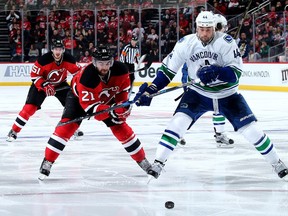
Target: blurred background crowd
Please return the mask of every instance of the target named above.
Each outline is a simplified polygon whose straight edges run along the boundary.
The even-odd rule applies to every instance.
[[[93,0],[70,0],[0,0],[0,61],[11,62],[33,62],[40,56],[47,52],[53,39],[63,39],[66,51],[74,55],[77,61],[85,63],[91,61],[91,54],[94,49],[95,44],[109,44],[117,59],[122,47],[130,42],[132,35],[138,35],[141,54],[149,53],[155,61],[160,61],[169,53],[180,38],[191,33],[195,33],[195,19],[201,10],[208,10],[224,15],[228,21],[228,31],[236,40],[240,49],[242,57],[245,62],[282,62],[287,60],[288,55],[287,42],[288,38],[287,33],[288,14],[287,10],[288,0],[271,1],[261,0],[253,0],[247,14],[244,13],[251,0],[211,0],[207,1],[199,0],[139,0]]]

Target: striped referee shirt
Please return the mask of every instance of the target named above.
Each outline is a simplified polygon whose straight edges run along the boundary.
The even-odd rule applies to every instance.
[[[136,58],[136,62],[138,62],[140,56],[140,52],[138,47],[137,44],[134,48],[130,43],[126,45],[123,49],[120,56],[120,62],[126,63],[129,64],[134,64]]]

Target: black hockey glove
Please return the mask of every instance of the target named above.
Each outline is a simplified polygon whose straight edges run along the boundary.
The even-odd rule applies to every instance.
[[[149,97],[149,95],[158,92],[157,87],[156,85],[152,83],[149,87],[145,81],[140,87],[138,92],[134,98],[133,100],[137,106],[150,106],[152,100],[153,99]]]
[[[218,66],[212,65],[208,65],[210,66],[205,66],[200,68],[197,72],[197,75],[203,84],[206,84],[204,85],[214,82],[212,81],[216,81],[219,75],[220,71],[220,67]]]
[[[117,124],[121,124],[126,121],[126,118],[130,115],[132,108],[132,104],[129,105],[124,107],[120,107],[113,110],[109,112],[109,113],[111,117],[113,122]],[[118,105],[118,104],[114,103],[116,104],[111,105],[111,107]]]

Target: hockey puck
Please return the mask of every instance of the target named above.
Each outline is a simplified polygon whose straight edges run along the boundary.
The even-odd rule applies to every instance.
[[[168,209],[170,209],[174,208],[174,202],[170,201],[168,201],[165,203],[165,207]]]

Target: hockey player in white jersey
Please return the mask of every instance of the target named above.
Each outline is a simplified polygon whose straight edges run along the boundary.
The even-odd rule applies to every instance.
[[[200,82],[194,82],[188,87],[180,101],[175,113],[164,132],[158,144],[154,163],[148,173],[155,178],[158,178],[166,162],[179,141],[180,137],[183,137],[187,130],[207,111],[217,111],[225,116],[233,126],[235,130],[242,134],[247,141],[253,145],[260,154],[264,157],[281,179],[288,180],[288,171],[286,166],[280,159],[272,142],[266,134],[261,130],[256,122],[257,120],[244,98],[238,91],[239,79],[242,73],[243,63],[237,44],[230,35],[220,32],[215,32],[215,21],[212,13],[207,11],[203,11],[196,18],[197,33],[188,35],[179,40],[176,44],[172,52],[164,59],[155,79],[150,86],[146,82],[140,86],[139,91],[134,98],[137,106],[149,106],[152,99],[148,95],[155,93],[169,84],[176,74],[182,65],[186,62],[188,69],[189,77]]]
[[[234,140],[228,137],[226,133],[225,132],[225,125],[226,121],[225,117],[218,112],[213,112],[213,116],[212,120],[214,128],[214,133],[215,131],[214,137],[218,148],[233,148],[234,146]],[[227,32],[228,28],[228,23],[226,19],[223,15],[219,14],[214,14],[215,24],[215,30],[217,31],[224,32],[222,33]],[[182,83],[184,83],[189,82],[187,81],[192,79],[188,76],[188,68],[186,63],[185,63],[182,68]],[[186,143],[185,139],[181,138],[179,143],[183,145],[187,144]],[[186,88],[185,86],[184,91]]]

